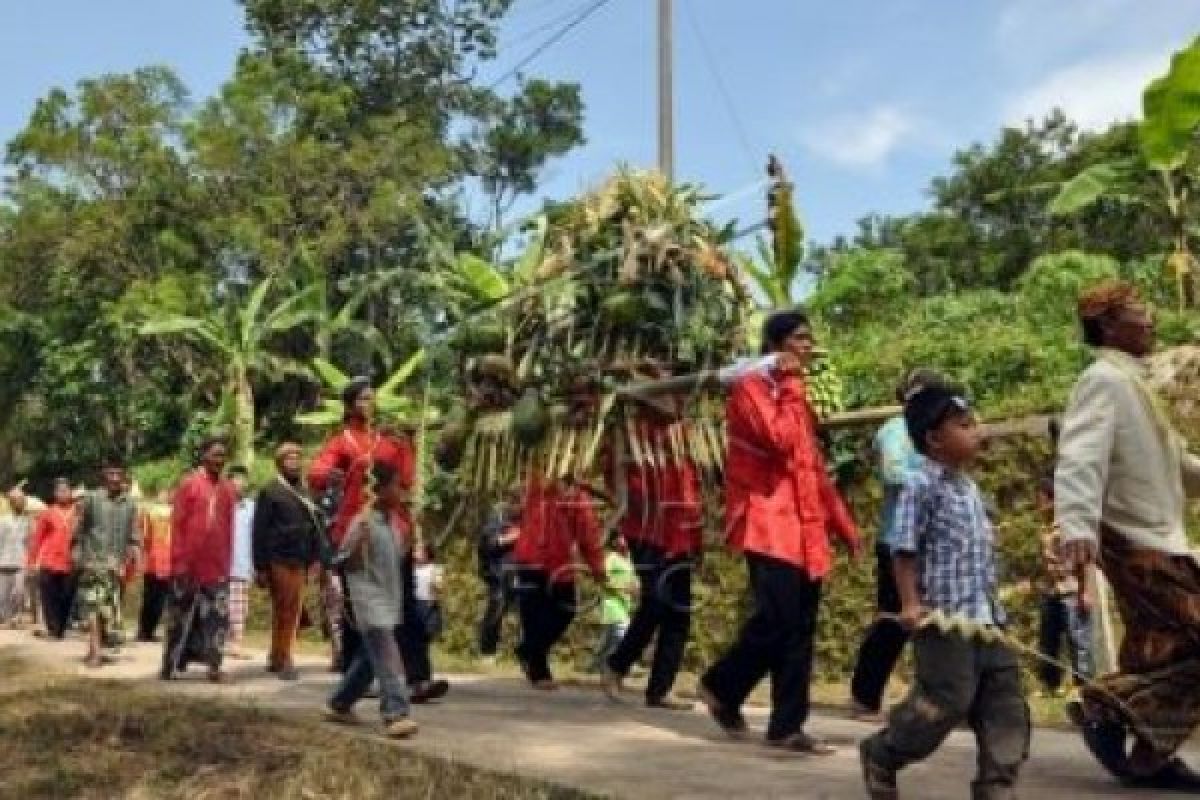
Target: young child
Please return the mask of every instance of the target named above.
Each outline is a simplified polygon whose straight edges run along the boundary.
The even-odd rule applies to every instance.
[[[422,704],[445,697],[449,689],[449,682],[443,679],[434,679],[434,668],[431,658],[431,644],[442,631],[443,621],[439,599],[443,582],[443,568],[437,561],[431,546],[424,542],[419,542],[413,547],[412,609],[405,609],[404,622],[400,632],[402,653],[408,672],[410,699],[414,704]]]
[[[629,627],[633,602],[638,590],[638,578],[624,537],[618,534],[613,538],[605,556],[605,569],[608,583],[603,592],[600,613],[602,630],[590,669],[592,673],[598,673],[624,637]]]
[[[1013,798],[1019,770],[1028,754],[1030,722],[1016,655],[1007,645],[921,625],[924,614],[933,611],[986,628],[1004,628],[1007,617],[997,598],[996,562],[993,531],[979,490],[966,472],[981,448],[982,431],[961,391],[953,387],[925,387],[905,402],[905,419],[913,444],[928,460],[908,479],[899,496],[892,542],[895,574],[902,607],[900,622],[914,632],[915,684],[906,700],[892,711],[885,728],[859,746],[865,785],[872,800],[895,800],[898,796],[896,772],[931,755],[960,723],[967,721],[975,732],[979,754],[972,796],[976,800]]]
[[[1054,476],[1047,476],[1039,485],[1037,507],[1045,522],[1041,536],[1042,570],[1038,581],[1040,617],[1039,650],[1046,659],[1039,666],[1039,675],[1045,694],[1058,697],[1065,697],[1066,691],[1063,685],[1064,669],[1051,661],[1058,661],[1065,637],[1076,681],[1089,679],[1093,674],[1092,653],[1090,567],[1081,567],[1074,572],[1064,564],[1060,556],[1061,533],[1054,521]]]
[[[374,464],[369,475],[375,495],[374,503],[351,523],[334,561],[343,565],[355,621],[364,645],[355,651],[347,670],[329,700],[329,719],[349,725],[357,723],[352,707],[366,695],[373,679],[378,679],[381,714],[386,735],[395,738],[408,738],[416,733],[417,725],[410,717],[410,707],[403,662],[395,633],[403,618],[405,560],[407,556],[406,532],[397,528],[395,519],[405,500],[406,493],[395,468],[382,461]]]

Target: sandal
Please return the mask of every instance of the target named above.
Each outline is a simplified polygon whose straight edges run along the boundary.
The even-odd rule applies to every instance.
[[[767,739],[768,746],[809,755],[822,756],[834,755],[838,752],[836,748],[823,740],[801,731],[781,739]]]

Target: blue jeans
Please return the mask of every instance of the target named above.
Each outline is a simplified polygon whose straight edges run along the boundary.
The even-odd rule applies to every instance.
[[[369,627],[362,634],[362,645],[354,655],[350,664],[330,699],[330,706],[337,711],[347,711],[364,696],[374,679],[378,678],[381,715],[385,723],[408,716],[410,708],[403,663],[396,640],[395,628]]]
[[[1041,601],[1040,616],[1039,650],[1046,658],[1058,660],[1065,638],[1072,669],[1081,676],[1080,680],[1090,678],[1093,673],[1091,619],[1089,614],[1081,613],[1075,596],[1065,595],[1044,595]],[[1041,662],[1039,669],[1039,679],[1048,690],[1057,690],[1063,683],[1064,670],[1056,664]]]

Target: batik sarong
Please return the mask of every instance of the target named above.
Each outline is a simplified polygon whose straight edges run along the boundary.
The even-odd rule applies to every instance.
[[[1101,543],[1101,567],[1113,590],[1125,632],[1118,656],[1118,671],[1101,677],[1082,691],[1089,717],[1122,722],[1142,746],[1164,761],[1174,753],[1200,724],[1200,563],[1190,556],[1169,554],[1132,545],[1125,539],[1105,529]]]
[[[90,620],[95,614],[111,633],[121,622],[121,612],[120,608],[121,598],[118,574],[114,571],[102,568],[88,568],[81,571],[78,586],[78,600],[81,612],[85,621]]]
[[[182,580],[173,580],[170,588],[167,606],[167,630],[163,668],[164,674],[185,670],[191,662],[202,663],[214,671],[220,668],[229,626],[229,596],[227,583],[202,587],[190,587]]]

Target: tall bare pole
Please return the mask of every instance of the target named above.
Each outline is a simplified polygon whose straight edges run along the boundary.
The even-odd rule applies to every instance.
[[[673,0],[658,0],[658,146],[659,168],[669,181],[674,181],[673,84]]]

